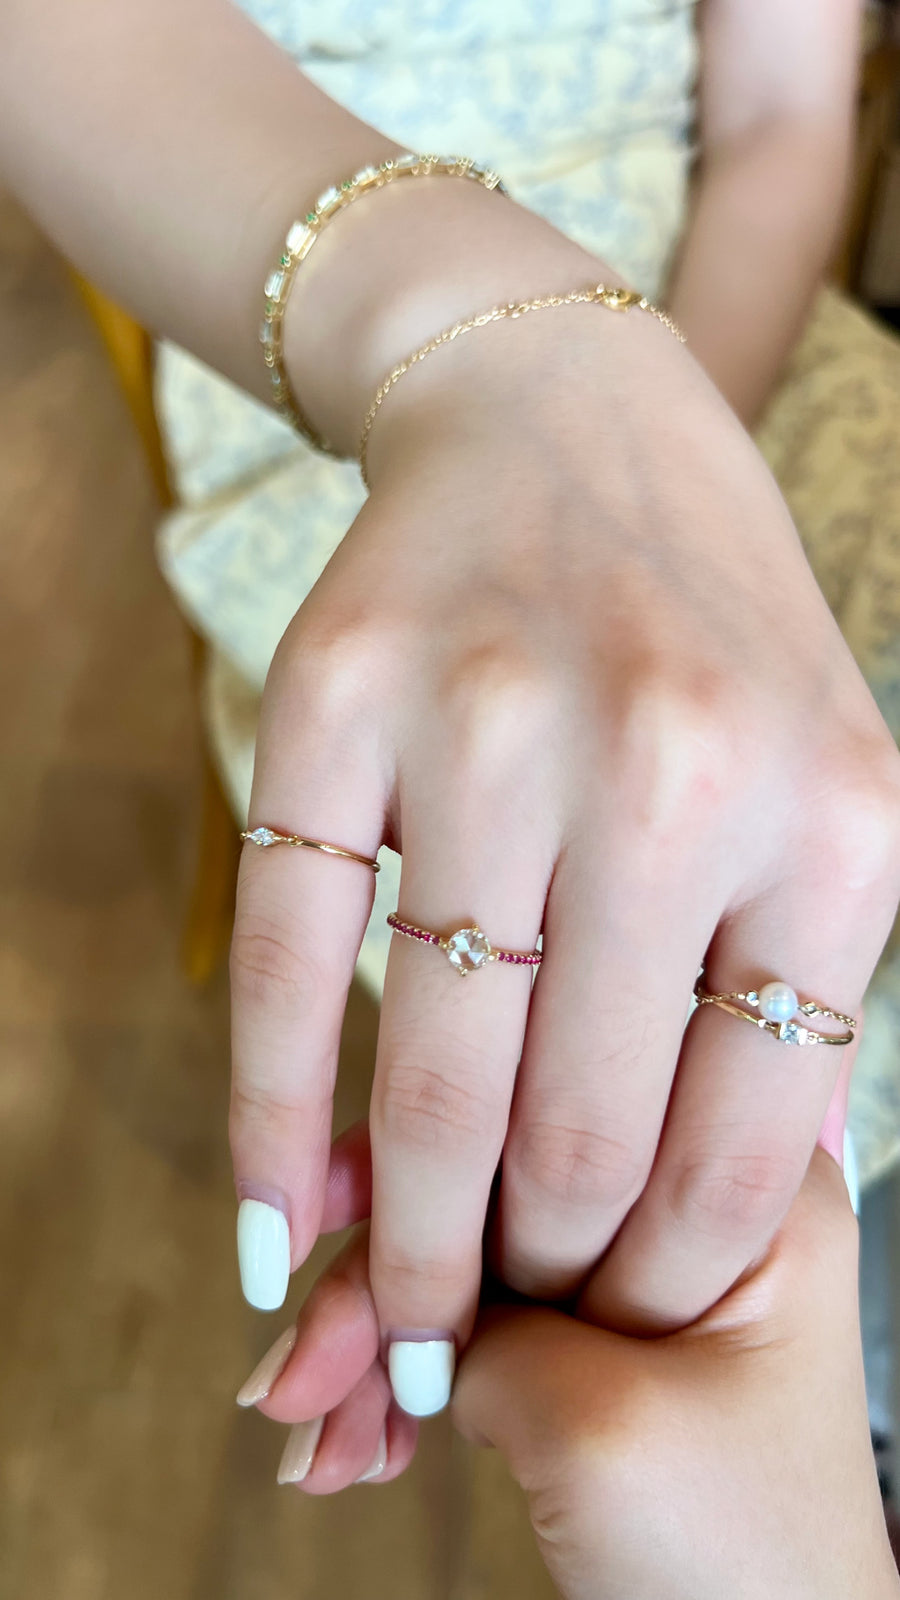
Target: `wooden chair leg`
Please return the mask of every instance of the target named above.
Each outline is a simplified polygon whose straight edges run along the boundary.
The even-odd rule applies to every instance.
[[[194,985],[204,985],[211,977],[223,959],[230,943],[240,845],[236,824],[209,755],[205,753],[201,821],[194,884],[183,937],[182,962],[187,976]]]
[[[190,981],[199,985],[206,983],[221,962],[230,940],[240,845],[236,825],[208,751],[204,747],[202,807],[197,860],[189,910],[182,940],[182,965]],[[172,507],[174,500],[162,439],[154,407],[153,384],[154,344],[149,334],[128,314],[77,273],[72,273],[107,349],[138,429],[163,508]],[[201,702],[207,648],[202,638],[191,628],[194,689]]]

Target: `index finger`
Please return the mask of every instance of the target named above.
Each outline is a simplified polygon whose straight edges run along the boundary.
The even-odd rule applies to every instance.
[[[231,961],[233,1053],[230,1134],[236,1185],[239,1194],[238,1245],[242,1284],[246,1298],[259,1309],[276,1309],[284,1300],[290,1273],[305,1259],[319,1232],[328,1170],[334,1084],[346,997],[374,897],[374,871],[363,862],[309,848],[247,842],[241,864]],[[384,788],[373,737],[346,738],[346,722],[323,715],[321,704],[300,693],[292,674],[284,684],[278,676],[267,692],[258,745],[249,826],[322,841],[373,859],[383,832]]]

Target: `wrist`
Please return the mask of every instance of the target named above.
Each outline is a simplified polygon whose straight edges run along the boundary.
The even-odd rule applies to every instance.
[[[602,262],[539,218],[506,198],[462,178],[430,177],[392,185],[346,209],[324,233],[297,276],[284,320],[284,358],[291,385],[315,428],[349,456],[356,454],[363,417],[376,389],[388,370],[424,341],[458,319],[497,303],[542,292],[558,292],[605,277],[617,281]]]

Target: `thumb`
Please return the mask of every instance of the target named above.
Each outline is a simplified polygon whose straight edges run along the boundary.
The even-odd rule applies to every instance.
[[[622,1386],[613,1379],[623,1341],[550,1308],[501,1308],[482,1313],[461,1362],[454,1390],[453,1421],[461,1433],[473,1443],[498,1447],[525,1492],[549,1486],[569,1472],[577,1440],[600,1431],[605,1399]]]

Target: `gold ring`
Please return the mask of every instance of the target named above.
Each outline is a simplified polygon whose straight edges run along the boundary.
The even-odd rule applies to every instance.
[[[311,839],[291,834],[282,834],[262,825],[252,830],[245,830],[240,833],[241,840],[265,848],[280,844],[314,849],[333,855],[348,858],[369,867],[376,873],[380,870],[379,864],[374,860],[363,855],[323,841]]]
[[[458,929],[446,937],[404,921],[395,912],[388,915],[386,920],[395,932],[422,942],[436,945],[446,953],[451,964],[462,977],[492,961],[524,965],[536,968],[542,961],[541,951],[519,952],[495,948],[477,924]]]
[[[711,1004],[768,1032],[780,1041],[799,1046],[815,1044],[846,1045],[853,1041],[858,1023],[856,1019],[811,1000],[800,1002],[795,991],[783,980],[773,980],[755,990],[714,994],[703,988],[704,974],[701,970],[694,992],[698,1006]],[[819,1016],[829,1018],[843,1025],[845,1033],[825,1033],[806,1027],[796,1020],[798,1013],[805,1017]],[[757,1011],[761,1015],[753,1015],[745,1006]]]

